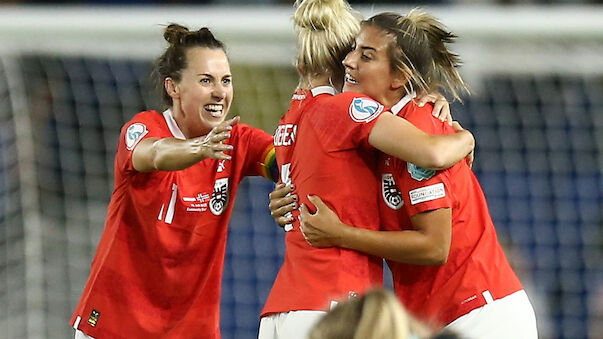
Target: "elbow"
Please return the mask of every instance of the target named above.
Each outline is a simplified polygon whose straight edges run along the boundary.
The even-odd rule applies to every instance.
[[[446,156],[441,151],[437,150],[434,150],[429,152],[425,155],[425,159],[426,163],[423,167],[428,168],[426,169],[438,170],[447,168]]]
[[[430,266],[442,266],[446,264],[448,259],[449,249],[447,248],[441,247],[437,247],[439,248],[435,248],[431,251],[426,264]]]

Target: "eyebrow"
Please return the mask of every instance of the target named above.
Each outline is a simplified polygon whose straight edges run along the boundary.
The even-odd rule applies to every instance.
[[[197,76],[206,76],[211,78],[215,78],[214,77],[212,74],[208,73],[198,73]],[[228,73],[230,74],[226,74],[222,77],[232,77],[232,74]]]
[[[376,48],[367,46],[361,46],[359,47],[363,50],[376,51]]]

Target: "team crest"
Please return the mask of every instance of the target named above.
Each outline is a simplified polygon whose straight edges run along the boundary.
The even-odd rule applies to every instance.
[[[126,148],[131,151],[137,144],[148,132],[148,131],[145,125],[141,123],[134,123],[127,128],[125,135]]]
[[[209,204],[210,211],[215,215],[221,215],[228,203],[229,198],[228,193],[228,178],[224,178],[215,180],[214,189]]]
[[[392,174],[388,173],[382,174],[382,196],[388,207],[392,209],[396,210],[400,209],[403,205],[403,201],[401,193],[398,189]]]
[[[349,113],[352,119],[356,122],[369,122],[378,116],[383,110],[384,106],[373,100],[368,98],[354,98],[349,108]]]
[[[412,178],[418,181],[427,180],[431,178],[435,175],[436,171],[424,169],[411,163],[407,163],[407,167],[408,171]]]

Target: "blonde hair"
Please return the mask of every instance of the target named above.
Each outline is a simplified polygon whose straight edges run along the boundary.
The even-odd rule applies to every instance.
[[[303,78],[307,77],[327,74],[336,79],[343,79],[344,69],[342,61],[350,50],[356,36],[360,30],[360,17],[345,0],[297,0],[295,4],[296,10],[293,18],[297,35],[297,66]]]
[[[367,292],[363,297],[349,300],[340,304],[324,316],[315,326],[309,335],[309,339],[406,339],[413,335],[420,338],[428,337],[429,333],[428,328],[414,319],[406,312],[392,292],[379,288]]]
[[[369,25],[380,29],[393,37],[388,50],[392,71],[399,71],[409,79],[407,92],[415,91],[424,92],[445,91],[450,93],[455,99],[460,100],[461,93],[469,93],[468,88],[459,74],[457,69],[461,64],[460,57],[448,49],[447,45],[455,42],[457,36],[447,30],[444,25],[432,16],[416,8],[404,16],[389,12],[376,15],[362,22],[363,25]]]

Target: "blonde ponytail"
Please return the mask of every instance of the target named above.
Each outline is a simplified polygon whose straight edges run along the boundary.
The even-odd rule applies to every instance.
[[[297,47],[298,51],[297,66],[303,76],[312,76],[328,74],[336,79],[343,78],[344,69],[341,62],[350,49],[360,29],[360,21],[359,17],[344,0],[297,0],[295,4],[297,8],[293,18],[297,35]]]

